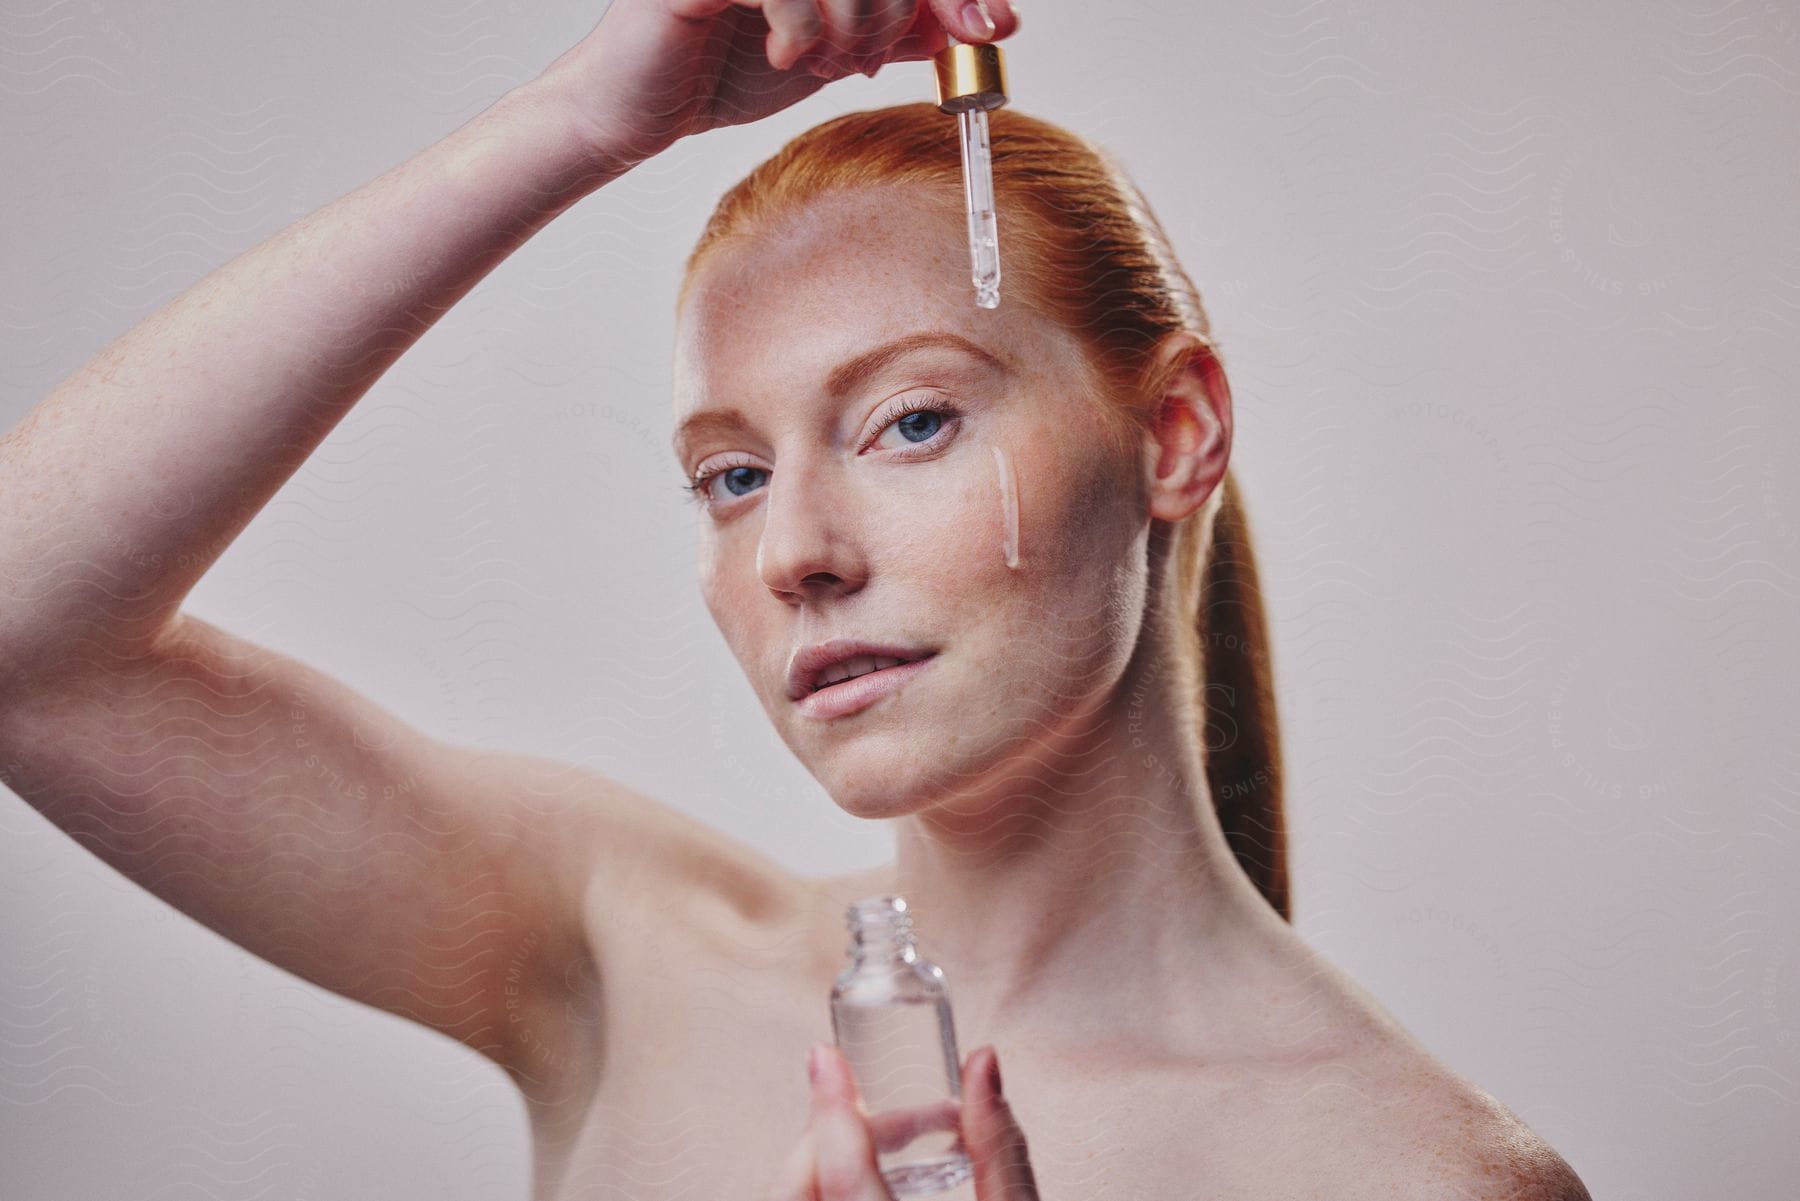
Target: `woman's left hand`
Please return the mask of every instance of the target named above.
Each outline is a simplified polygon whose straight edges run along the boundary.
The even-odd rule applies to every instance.
[[[879,1130],[864,1113],[848,1063],[833,1045],[822,1043],[814,1045],[808,1071],[813,1081],[811,1119],[766,1196],[766,1201],[896,1201],[879,1170],[875,1148],[906,1145],[922,1127],[961,1128],[963,1144],[972,1162],[977,1201],[1039,1201],[1025,1139],[1000,1088],[997,1054],[990,1045],[979,1048],[969,1054],[962,1067],[963,1093],[960,1110],[952,1100],[930,1114],[886,1114]]]

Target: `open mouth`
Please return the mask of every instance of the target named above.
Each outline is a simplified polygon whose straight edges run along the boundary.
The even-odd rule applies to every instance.
[[[828,667],[821,673],[819,679],[809,690],[813,693],[817,693],[866,675],[920,660],[878,656],[858,656]],[[920,658],[930,658],[929,654]]]

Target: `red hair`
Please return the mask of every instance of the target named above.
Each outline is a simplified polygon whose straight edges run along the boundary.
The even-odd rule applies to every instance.
[[[1168,238],[1144,198],[1105,152],[1076,134],[1008,105],[989,113],[995,199],[1008,303],[1027,304],[1078,339],[1101,387],[1090,396],[1109,448],[1137,463],[1133,448],[1153,417],[1169,372],[1148,379],[1156,351],[1171,334],[1188,334],[1195,347],[1169,370],[1191,361],[1222,380],[1222,362],[1197,291],[1174,257]],[[1201,732],[1207,782],[1221,827],[1236,860],[1268,902],[1291,922],[1280,746],[1267,632],[1249,526],[1235,478],[1228,469],[1219,488],[1198,511],[1152,538],[1153,566],[1172,568],[1173,598],[1195,617],[1182,625],[1176,654]],[[722,196],[686,263],[677,308],[703,259],[725,239],[753,235],[828,192],[915,185],[924,198],[939,197],[961,225],[963,174],[953,119],[928,102],[845,113],[797,135]]]

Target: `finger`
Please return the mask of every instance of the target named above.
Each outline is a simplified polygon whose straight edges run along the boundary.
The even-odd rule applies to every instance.
[[[935,1131],[958,1131],[960,1124],[960,1101],[947,1098],[932,1105],[912,1108],[892,1108],[872,1115],[868,1119],[877,1150],[883,1152],[901,1150],[921,1135]]]
[[[814,1169],[815,1153],[812,1130],[809,1125],[784,1161],[764,1195],[765,1201],[818,1201]]]
[[[687,20],[703,20],[714,16],[732,6],[751,8],[761,8],[761,0],[666,0],[669,14]]]
[[[873,1137],[866,1117],[862,1114],[855,1082],[846,1060],[836,1048],[819,1043],[818,1071],[813,1082],[813,1100],[811,1126],[819,1201],[890,1201],[891,1195],[880,1173]]]
[[[876,1150],[882,1152],[899,1150],[924,1133],[939,1130],[956,1132],[960,1127],[960,1103],[954,1099],[946,1098],[929,1105],[913,1107],[892,1107],[872,1115],[866,1113],[854,1077],[840,1051],[832,1049],[828,1052],[835,1060],[836,1073],[828,1079],[815,1082],[815,1113],[823,1098],[840,1105],[848,1105],[863,1116]],[[827,1053],[822,1044],[821,1053]]]
[[[873,76],[881,65],[892,59],[892,49],[905,35],[919,0],[817,0],[824,27],[819,37],[793,63],[790,69],[803,70],[826,79],[837,79],[858,71]]]
[[[816,1071],[812,1077],[812,1109],[815,1116],[836,1105],[857,1109],[861,1103],[860,1093],[847,1060],[836,1046],[825,1043],[815,1043],[812,1049],[816,1056]]]
[[[872,76],[879,66],[886,62],[893,47],[906,33],[914,17],[919,0],[820,0],[822,13],[829,28],[826,36],[833,65],[841,65],[842,71],[861,71]]]
[[[997,1052],[989,1045],[972,1053],[966,1066],[963,1115],[965,1144],[972,1160],[977,1201],[1038,1201],[1038,1193],[1024,1135],[1000,1087]]]
[[[943,27],[929,9],[924,9],[922,19],[909,29],[890,50],[886,56],[887,62],[928,61],[948,44],[948,37]]]
[[[779,70],[788,71],[818,40],[825,31],[825,24],[816,0],[761,0],[760,6],[770,27],[765,49],[770,65]]]
[[[820,12],[827,28],[826,36],[833,50],[852,58],[879,52],[903,34],[910,24],[915,8],[915,0],[819,0]]]
[[[893,62],[929,60],[944,48],[953,34],[959,41],[999,41],[1016,33],[1020,24],[1017,11],[1008,0],[985,0],[987,10],[997,28],[991,39],[978,36],[979,20],[972,22],[962,16],[965,0],[930,0],[920,4],[914,23],[895,45],[887,56],[887,61]]]
[[[832,1105],[815,1118],[812,1126],[819,1201],[890,1201],[891,1195],[881,1175],[873,1143],[866,1120],[859,1114],[840,1105]]]
[[[930,7],[941,24],[961,42],[990,42],[1012,34],[1018,28],[1018,17],[1008,0],[930,0]]]

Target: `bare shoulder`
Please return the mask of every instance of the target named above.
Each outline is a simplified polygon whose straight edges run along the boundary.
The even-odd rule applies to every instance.
[[[1291,1138],[1315,1150],[1297,1157],[1296,1164],[1322,1194],[1393,1201],[1591,1201],[1574,1168],[1509,1107],[1433,1055],[1367,990],[1328,959],[1307,948],[1300,957],[1313,1016],[1329,1033],[1289,1070],[1273,1074],[1267,1094],[1284,1102]]]
[[[1482,1088],[1426,1056],[1423,1062],[1409,1066],[1407,1081],[1397,1090],[1396,1104],[1385,1111],[1368,1144],[1386,1166],[1370,1165],[1371,1197],[1457,1201],[1591,1201],[1587,1188],[1569,1163],[1510,1109]]]

